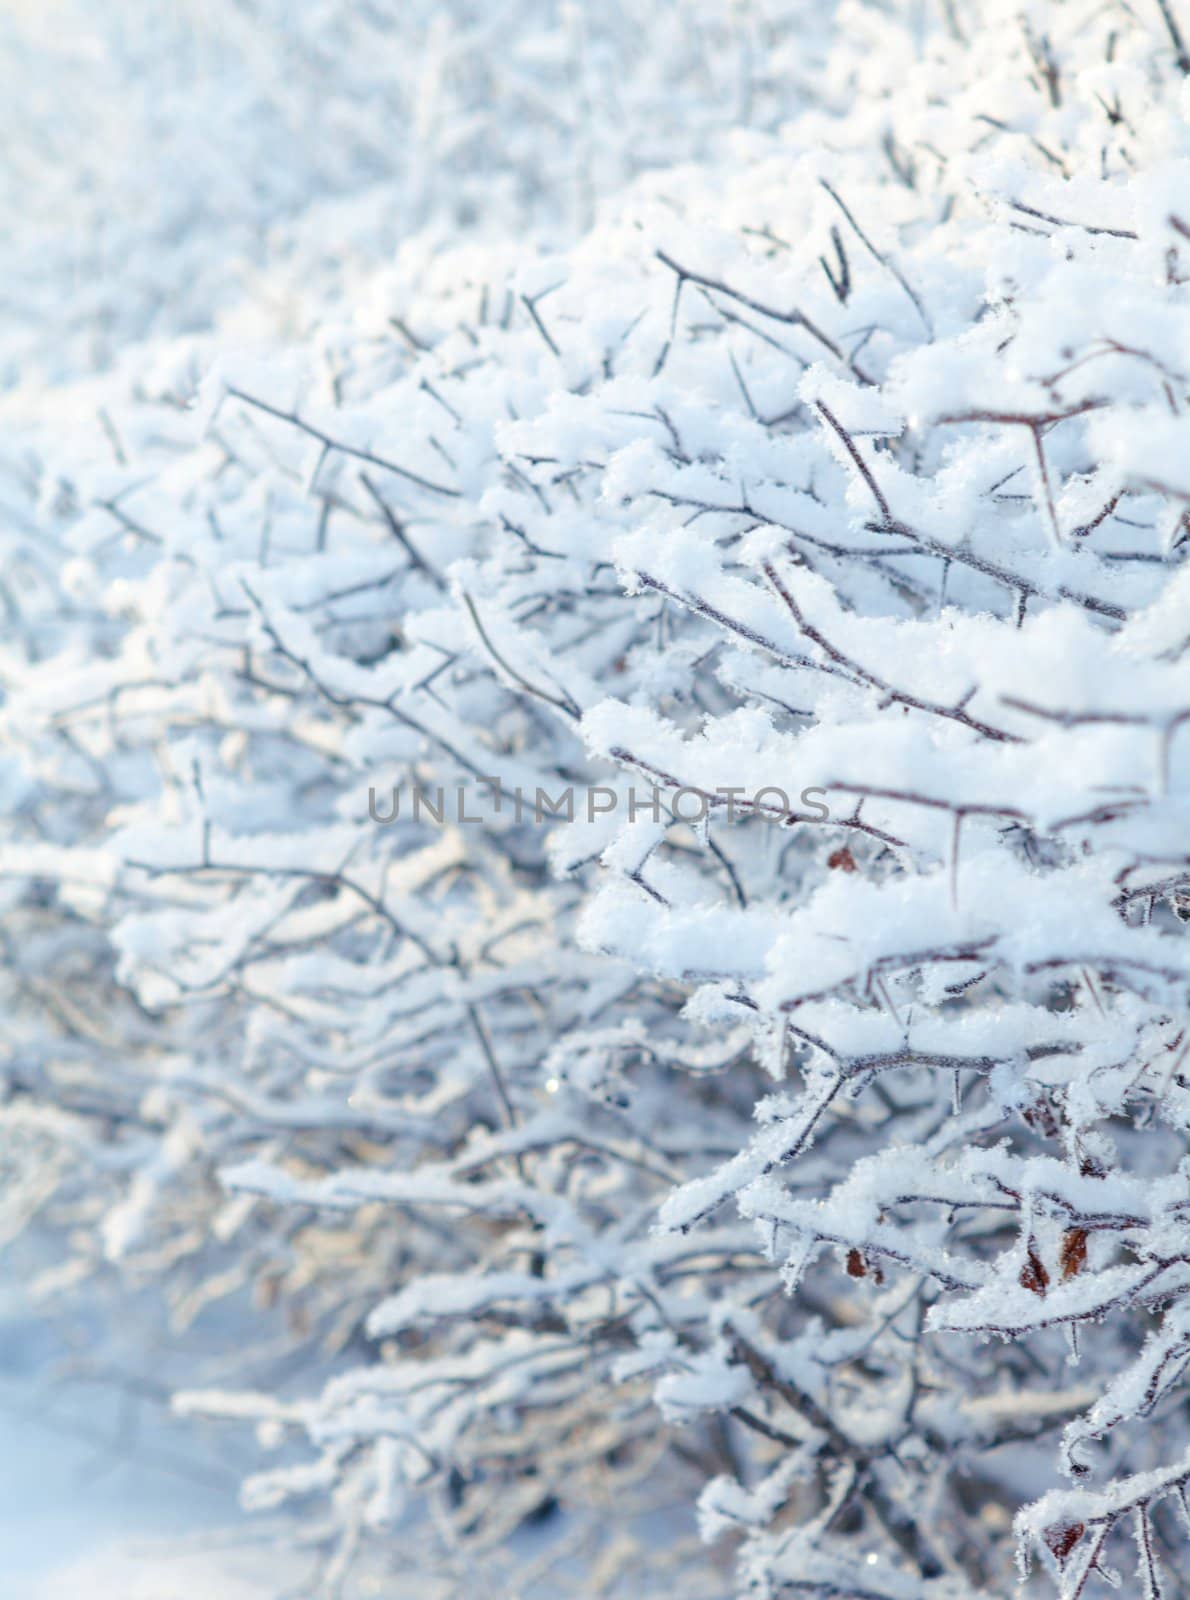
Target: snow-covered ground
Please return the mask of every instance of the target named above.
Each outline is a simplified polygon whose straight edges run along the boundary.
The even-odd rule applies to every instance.
[[[186,1600],[217,1595],[226,1600],[248,1600],[298,1585],[304,1565],[295,1557],[288,1574],[269,1525],[247,1517],[238,1507],[238,1479],[234,1463],[204,1449],[193,1431],[172,1423],[158,1400],[137,1394],[134,1382],[84,1381],[51,1327],[22,1304],[20,1293],[12,1286],[0,1298],[0,1600]]]

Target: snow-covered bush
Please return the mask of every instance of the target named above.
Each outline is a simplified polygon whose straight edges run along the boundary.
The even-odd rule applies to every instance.
[[[634,184],[568,249],[413,242],[301,344],[224,353],[208,342],[157,346],[99,385],[43,404],[12,464],[15,641],[5,660],[8,823],[9,1137],[48,1140],[59,1153],[36,1193],[76,1221],[69,1274],[162,1280],[177,1330],[216,1300],[281,1332],[265,1375],[179,1395],[183,1411],[255,1422],[282,1462],[249,1482],[251,1505],[325,1498],[323,1579],[333,1590],[365,1548],[407,1563],[407,1524],[456,1589],[501,1548],[513,1593],[662,1591],[753,1594],[968,1600],[1024,1589],[1078,1600],[1120,1568],[1132,1594],[1190,1594],[1182,1525],[1190,1290],[1187,1034],[1190,799],[1190,96],[1174,13],[1079,1],[1024,9],[990,0],[929,15],[839,7],[817,109]]]

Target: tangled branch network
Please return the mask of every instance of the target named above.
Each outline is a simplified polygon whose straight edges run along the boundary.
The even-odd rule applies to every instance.
[[[4,1226],[54,1240],[53,1304],[105,1289],[161,1307],[174,1351],[214,1316],[234,1332],[179,1385],[175,1407],[259,1435],[249,1506],[297,1506],[315,1594],[420,1564],[422,1592],[910,1600],[1189,1595],[1187,1373],[1190,1345],[1190,66],[1174,0],[844,4],[814,24],[820,70],[775,117],[702,141],[723,102],[688,68],[689,147],[670,99],[664,151],[572,241],[409,239],[391,262],[360,260],[292,337],[244,317],[236,349],[217,332],[150,336],[103,374],[3,402],[19,426],[4,447],[1,841]],[[368,793],[486,785],[489,791],[656,790],[651,812],[620,804],[549,827],[491,804],[474,824],[407,812],[378,827]],[[752,81],[772,103],[806,14],[746,7]],[[830,816],[764,799],[824,791]]]

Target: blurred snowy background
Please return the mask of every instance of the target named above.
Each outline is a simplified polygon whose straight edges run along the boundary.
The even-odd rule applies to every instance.
[[[67,377],[110,365],[125,346],[148,337],[220,327],[233,334],[270,318],[279,331],[295,332],[417,232],[452,242],[477,234],[512,240],[529,228],[560,244],[590,224],[597,202],[637,172],[703,156],[726,128],[774,128],[796,108],[819,70],[823,10],[794,0],[686,0],[679,6],[624,0],[592,5],[569,0],[171,0],[111,0],[0,0],[0,203],[5,226],[0,244],[0,384]]]

